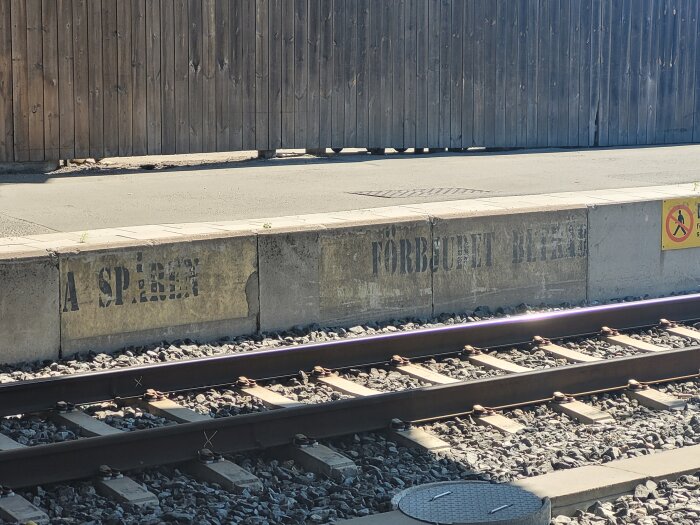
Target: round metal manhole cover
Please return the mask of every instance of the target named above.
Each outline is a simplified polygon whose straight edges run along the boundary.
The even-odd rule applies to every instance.
[[[469,525],[506,523],[510,525],[545,525],[549,523],[551,511],[549,501],[542,500],[533,494],[512,485],[465,481],[429,484],[413,488],[404,492],[398,503],[399,510],[412,518],[437,525]]]

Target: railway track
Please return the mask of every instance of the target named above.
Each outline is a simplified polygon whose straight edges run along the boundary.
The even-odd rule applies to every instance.
[[[84,437],[70,441],[27,447],[0,446],[0,485],[15,488],[96,476],[103,464],[121,471],[196,460],[205,448],[221,455],[289,445],[303,435],[313,439],[325,439],[354,433],[381,430],[409,423],[432,421],[461,415],[490,416],[492,411],[537,403],[561,401],[563,406],[575,398],[592,393],[628,390],[630,378],[644,384],[696,378],[700,367],[700,345],[671,350],[603,328],[608,325],[623,332],[658,326],[663,317],[681,323],[700,319],[700,295],[687,296],[477,322],[463,325],[193,360],[10,383],[0,384],[0,416],[36,413],[73,424]],[[229,417],[209,418],[174,403],[162,394],[221,387],[233,388],[275,409]],[[120,405],[136,404],[179,423],[167,426],[130,432],[106,431],[104,424],[71,407],[112,400]],[[343,399],[321,404],[299,404],[262,385],[266,381],[298,375],[303,370],[315,381],[342,394]],[[382,365],[431,385],[392,392],[378,392],[333,371]],[[477,347],[496,351],[524,343],[568,361],[568,365],[530,371],[490,352],[472,350]],[[632,348],[638,355],[605,359],[593,358],[550,341],[596,335],[610,343]],[[502,374],[463,382],[416,363],[423,358],[446,359],[456,357]],[[660,328],[700,342],[700,332],[666,323]]]

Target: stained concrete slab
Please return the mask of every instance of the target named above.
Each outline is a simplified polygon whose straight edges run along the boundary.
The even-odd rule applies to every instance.
[[[59,290],[59,278],[58,261],[57,256],[36,250],[34,254],[6,259],[0,258],[0,362],[7,363],[45,359],[58,359],[60,343]]]
[[[435,312],[453,312],[481,306],[496,307],[524,302],[553,304],[586,300],[587,244],[587,211],[585,207],[565,207],[558,210],[535,211],[524,213],[487,213],[476,216],[448,213],[436,214],[433,219],[433,250],[431,264],[433,275],[433,300]]]
[[[302,229],[269,233],[259,232],[260,300],[261,310],[260,329],[264,331],[289,328],[298,324],[349,325],[368,320],[430,316],[432,312],[432,276],[429,268],[430,248],[432,242],[430,222],[426,217],[416,214],[413,218],[387,219],[383,217],[359,218],[355,221],[352,216],[330,217],[313,232]]]
[[[661,200],[655,201],[593,206],[589,208],[589,239],[590,253],[588,263],[588,300],[605,300],[618,297],[648,295],[657,296],[679,291],[697,291],[700,287],[700,248],[666,251],[661,251],[662,204]]]
[[[162,243],[131,241],[131,245],[81,251],[70,249],[59,254],[61,291],[60,300],[62,350],[69,353],[90,350],[107,351],[129,345],[186,338],[206,340],[256,331],[258,310],[257,249],[254,234],[231,235],[226,237],[204,240],[182,236],[179,243]]]

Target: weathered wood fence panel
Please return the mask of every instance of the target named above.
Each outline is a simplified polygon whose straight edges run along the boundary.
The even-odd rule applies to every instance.
[[[700,3],[696,0],[0,0],[0,162],[250,149],[344,147],[575,147],[700,142]]]

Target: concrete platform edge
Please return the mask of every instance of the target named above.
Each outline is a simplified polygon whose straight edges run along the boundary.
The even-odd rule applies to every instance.
[[[386,319],[421,318],[485,307],[513,306],[521,303],[554,305],[644,294],[655,296],[700,288],[700,248],[661,252],[661,199],[700,194],[692,185],[671,186],[518,197],[475,199],[256,220],[143,226],[0,239],[0,280],[4,288],[17,291],[0,297],[0,312],[8,312],[34,297],[29,313],[42,312],[34,328],[44,336],[39,345],[17,316],[1,316],[0,333],[12,334],[14,352],[0,346],[1,363],[57,358],[60,352],[109,351],[125,346],[188,338],[203,342],[221,337],[282,330],[300,325],[345,326]],[[18,264],[46,264],[53,260],[41,278],[17,274]]]

